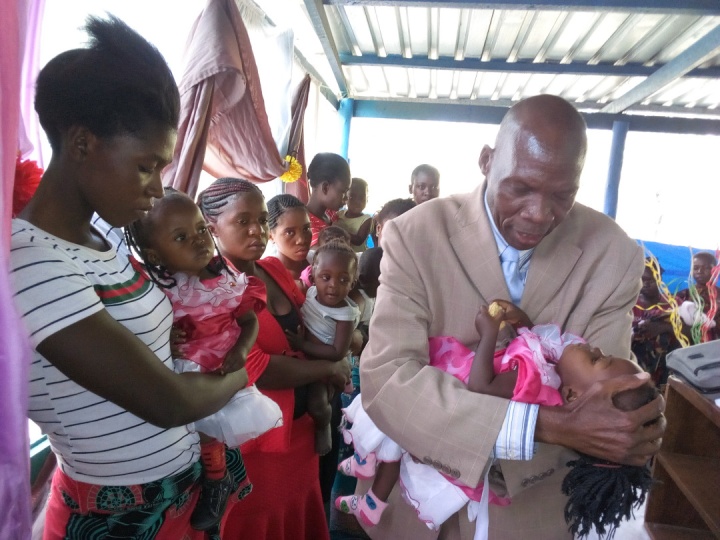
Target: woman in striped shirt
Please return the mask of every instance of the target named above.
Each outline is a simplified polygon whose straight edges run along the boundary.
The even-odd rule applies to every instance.
[[[244,369],[222,376],[173,372],[170,348],[171,304],[161,291],[131,267],[119,228],[145,215],[155,199],[164,196],[159,172],[172,160],[179,117],[179,94],[171,73],[159,51],[119,20],[111,16],[108,20],[89,18],[86,28],[91,38],[88,47],[64,52],[49,62],[38,76],[35,106],[54,153],[36,193],[12,225],[11,277],[16,305],[28,332],[32,348],[29,415],[47,435],[58,462],[47,510],[44,539],[113,537],[169,539],[203,537],[189,528],[189,519],[197,498],[200,472],[198,436],[189,424],[220,409],[249,380]],[[237,481],[245,472],[233,471]]]

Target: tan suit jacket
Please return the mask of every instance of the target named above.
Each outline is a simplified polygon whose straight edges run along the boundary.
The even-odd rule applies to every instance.
[[[508,400],[469,392],[458,380],[428,365],[428,337],[453,336],[474,350],[479,338],[473,322],[480,306],[496,298],[509,299],[492,230],[483,202],[484,184],[471,193],[428,201],[384,226],[380,287],[370,329],[370,338],[361,360],[362,403],[379,428],[417,458],[473,487],[481,481],[506,413]],[[536,324],[556,323],[566,330],[580,335],[607,353],[630,359],[631,310],[639,293],[643,263],[643,251],[609,217],[576,203],[564,221],[538,245],[533,254],[520,306]],[[562,513],[566,501],[559,488],[573,452],[560,447],[540,444],[534,460],[498,462],[513,504],[506,507],[490,506],[490,539],[570,539]],[[399,496],[397,487],[379,525],[367,531],[373,539],[418,540],[439,538],[472,539],[474,525],[469,523],[465,509],[449,519],[439,532],[429,530]],[[367,490],[368,482],[360,482],[358,492]]]

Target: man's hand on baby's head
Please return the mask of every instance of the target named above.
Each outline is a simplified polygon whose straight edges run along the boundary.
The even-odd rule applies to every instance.
[[[613,404],[613,398],[619,393],[638,388],[648,383],[649,376],[646,372],[633,375],[626,375],[594,383],[591,387],[575,400],[561,407],[561,418],[550,423],[555,425],[547,441],[563,445],[589,455],[618,463],[629,465],[642,466],[657,453],[660,447],[666,424],[663,414],[665,402],[661,395],[634,411],[621,411]]]

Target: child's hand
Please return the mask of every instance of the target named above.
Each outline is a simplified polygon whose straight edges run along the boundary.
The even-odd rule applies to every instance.
[[[481,306],[480,310],[476,316],[475,325],[477,331],[482,337],[492,334],[497,334],[504,319],[505,311],[502,307],[495,315],[491,315],[488,306]]]
[[[495,299],[492,303],[498,304],[504,311],[504,315],[503,320],[517,328],[524,327],[530,328],[534,325],[527,314],[517,306],[507,300]]]
[[[292,349],[297,351],[301,351],[305,340],[304,337],[304,327],[298,325],[297,334],[285,329],[285,334],[288,341]]]
[[[171,354],[173,358],[182,358],[183,354],[181,350],[181,346],[187,342],[186,336],[186,332],[177,327],[173,326],[171,330],[170,341]]]

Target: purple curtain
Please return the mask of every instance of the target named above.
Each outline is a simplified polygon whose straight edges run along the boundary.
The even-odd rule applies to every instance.
[[[266,113],[257,69],[249,37],[234,0],[210,0],[192,28],[186,53],[186,69],[179,86],[181,94],[181,117],[174,160],[162,175],[164,184],[186,192],[193,198],[196,194],[200,172],[202,168],[215,177],[238,176],[257,182],[270,181],[285,172],[286,166],[275,145]]]
[[[307,106],[311,81],[309,75],[306,75],[301,82],[295,92],[293,99],[291,110],[291,123],[288,146],[288,154],[296,158],[302,167],[302,175],[296,182],[285,184],[285,192],[296,196],[304,203],[308,202],[310,192],[306,172],[306,164],[304,150],[304,116]]]
[[[0,38],[0,158],[2,185],[2,248],[0,252],[0,326],[3,330],[3,344],[0,348],[0,509],[0,538],[11,540],[30,538],[30,516],[29,449],[26,413],[27,405],[27,367],[29,363],[29,352],[24,331],[14,310],[8,277],[8,260],[10,220],[12,208],[12,194],[20,121],[20,102],[21,72],[28,6],[25,0],[3,2],[3,26]]]

